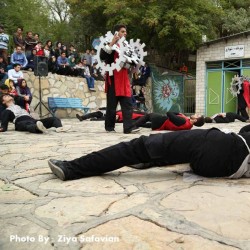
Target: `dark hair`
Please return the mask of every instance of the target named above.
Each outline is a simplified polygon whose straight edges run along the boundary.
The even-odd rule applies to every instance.
[[[1,24],[0,27],[2,29],[4,29],[4,25]]]
[[[204,125],[205,121],[204,116],[200,116],[202,117],[197,118],[197,120],[194,124],[195,126],[200,127]]]
[[[119,31],[120,31],[121,28],[123,28],[127,29],[126,25],[122,24],[118,24],[114,26],[114,32]]]
[[[45,44],[48,45],[49,42],[51,42],[51,47],[53,44],[51,40],[47,40]]]
[[[62,48],[62,42],[58,41],[56,43],[56,47],[58,47],[58,43],[59,45],[60,43]]]
[[[210,117],[206,117],[204,118],[205,122],[206,123],[212,123],[212,119]]]
[[[14,69],[16,66],[21,66],[21,64],[17,63],[13,65]]]
[[[0,104],[4,106],[5,108],[6,106],[7,105],[3,104],[3,97],[8,95],[10,94],[1,94],[0,97]],[[8,86],[7,85],[7,87],[8,87]]]
[[[5,94],[1,95],[0,96],[0,104],[3,105],[3,96],[5,96]]]
[[[9,87],[5,84],[1,84],[3,85],[0,85],[0,89],[3,90],[4,90],[8,89],[9,91]]]

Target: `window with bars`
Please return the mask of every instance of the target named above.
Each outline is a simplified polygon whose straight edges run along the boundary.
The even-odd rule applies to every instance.
[[[221,69],[222,67],[222,61],[217,61],[215,62],[208,62],[207,65],[207,69]]]

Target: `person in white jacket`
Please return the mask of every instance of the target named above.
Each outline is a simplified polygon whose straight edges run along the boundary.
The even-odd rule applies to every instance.
[[[19,64],[14,64],[14,69],[12,69],[8,70],[8,79],[10,79],[14,81],[15,86],[17,85],[18,81],[18,79],[23,79],[24,77],[23,72],[21,70],[21,65]]]

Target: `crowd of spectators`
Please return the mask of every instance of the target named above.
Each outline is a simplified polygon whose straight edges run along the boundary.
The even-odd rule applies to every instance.
[[[20,77],[16,70],[16,66],[20,65],[20,70],[25,70],[34,71],[37,62],[36,57],[46,57],[48,64],[48,72],[55,73],[62,75],[76,76],[86,78],[87,83],[90,91],[95,91],[94,84],[94,80],[104,80],[100,70],[96,68],[97,62],[95,58],[96,54],[96,49],[86,49],[85,53],[79,53],[73,44],[67,45],[59,41],[53,45],[52,41],[48,40],[44,42],[41,41],[38,33],[34,33],[30,31],[26,31],[26,36],[23,35],[23,29],[19,26],[13,36],[14,51],[8,55],[10,36],[4,33],[4,26],[0,24],[0,84],[4,84],[7,79],[11,79],[10,77],[13,73],[17,76],[14,80],[14,84],[17,85],[17,81]]]
[[[96,49],[86,49],[85,53],[79,53],[73,44],[67,45],[59,41],[54,44],[50,39],[44,42],[41,41],[38,33],[34,33],[30,31],[26,31],[26,36],[23,35],[23,29],[19,26],[13,35],[14,51],[11,53],[7,53],[11,50],[9,48],[10,36],[4,32],[4,26],[0,24],[0,93],[8,93],[15,98],[15,102],[30,113],[30,104],[32,100],[32,95],[30,90],[24,77],[23,70],[34,71],[39,57],[44,57],[48,63],[48,72],[54,73],[62,75],[76,76],[85,78],[90,91],[95,91],[94,84],[95,80],[104,80],[103,76],[97,66],[96,53]],[[134,103],[134,108],[140,110],[146,111],[147,109],[145,105],[144,90],[147,79],[150,75],[150,69],[147,64],[141,68],[140,74],[134,76],[132,82],[133,92],[132,99]],[[134,87],[139,85],[139,89]],[[1,106],[0,108],[0,117],[1,115]]]

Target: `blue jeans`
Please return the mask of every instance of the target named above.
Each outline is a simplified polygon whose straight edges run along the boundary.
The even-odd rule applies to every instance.
[[[94,78],[90,76],[84,76],[84,79],[85,77],[87,82],[88,88],[94,88]]]

